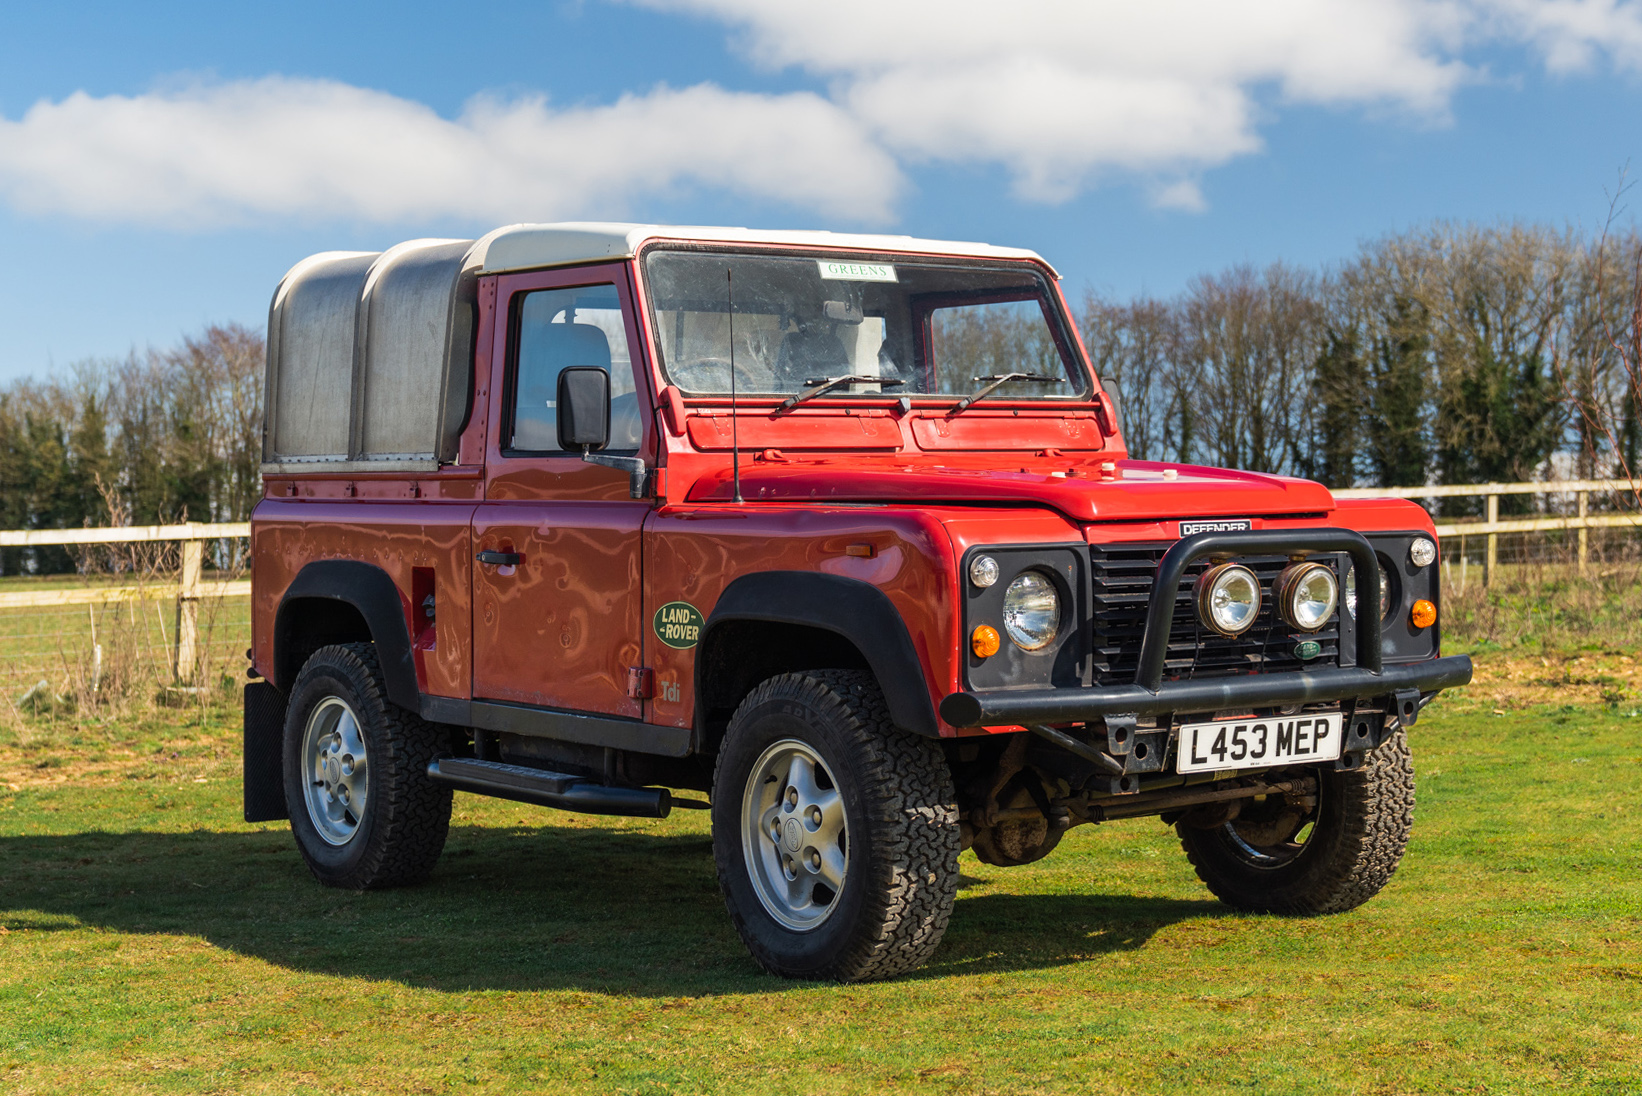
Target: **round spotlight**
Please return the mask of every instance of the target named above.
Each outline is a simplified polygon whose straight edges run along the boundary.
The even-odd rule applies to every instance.
[[[1435,561],[1437,554],[1437,548],[1433,541],[1424,537],[1420,537],[1413,540],[1410,546],[1410,559],[1415,566],[1422,567],[1429,566]]]
[[[1058,633],[1060,618],[1059,598],[1054,583],[1047,576],[1035,571],[1026,571],[1016,577],[1006,591],[1003,612],[1005,630],[1013,642],[1025,650],[1038,650],[1048,645]]]
[[[978,588],[986,588],[995,584],[999,577],[999,566],[994,558],[983,555],[973,558],[969,566],[969,576],[972,583]]]
[[[1262,597],[1259,580],[1253,572],[1242,565],[1226,563],[1209,568],[1198,578],[1195,590],[1195,600],[1200,620],[1211,629],[1225,636],[1239,636],[1253,625],[1260,611]]]
[[[1319,630],[1327,623],[1338,602],[1338,587],[1332,571],[1324,565],[1313,562],[1292,564],[1282,572],[1275,586],[1278,608],[1286,622],[1299,630],[1309,632]]]

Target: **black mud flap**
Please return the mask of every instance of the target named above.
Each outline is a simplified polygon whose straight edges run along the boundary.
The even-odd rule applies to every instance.
[[[244,818],[248,822],[278,821],[288,818],[282,774],[283,732],[287,699],[266,681],[245,685],[243,707],[244,724],[243,779]]]

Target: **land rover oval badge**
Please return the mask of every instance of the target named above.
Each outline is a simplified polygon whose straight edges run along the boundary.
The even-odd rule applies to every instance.
[[[653,625],[656,636],[665,644],[673,648],[684,649],[694,647],[698,642],[704,621],[700,613],[691,605],[685,602],[670,602],[659,607],[653,618]]]
[[[1322,645],[1314,640],[1304,640],[1297,643],[1295,647],[1295,656],[1301,660],[1310,660],[1319,656],[1322,652]]]

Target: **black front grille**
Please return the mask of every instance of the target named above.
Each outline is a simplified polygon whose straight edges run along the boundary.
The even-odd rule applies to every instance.
[[[1276,614],[1273,584],[1290,561],[1285,555],[1235,557],[1259,576],[1264,594],[1262,609],[1253,627],[1239,637],[1223,637],[1200,624],[1193,601],[1193,585],[1210,562],[1202,559],[1188,567],[1177,591],[1164,674],[1165,681],[1266,672],[1279,672],[1340,665],[1339,607],[1323,630],[1304,634],[1294,631]],[[1094,682],[1099,685],[1133,683],[1137,669],[1149,602],[1159,563],[1170,544],[1092,545]],[[1295,652],[1299,640],[1314,640],[1322,646],[1318,657],[1302,661]],[[1340,577],[1340,559],[1332,555],[1310,557],[1329,566]]]

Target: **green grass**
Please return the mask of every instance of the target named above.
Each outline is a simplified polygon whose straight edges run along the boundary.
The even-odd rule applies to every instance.
[[[965,854],[963,890],[945,943],[925,971],[891,983],[850,986],[790,984],[759,973],[729,926],[714,879],[706,820],[694,811],[660,823],[580,817],[466,797],[433,882],[416,889],[363,895],[325,890],[308,878],[283,827],[240,824],[232,713],[185,728],[159,717],[62,741],[0,741],[0,1092],[1028,1093],[1642,1092],[1642,722],[1596,708],[1539,709],[1505,719],[1463,702],[1437,702],[1413,732],[1421,795],[1414,839],[1401,870],[1381,897],[1353,913],[1310,921],[1234,915],[1199,886],[1167,829],[1153,819],[1075,829],[1049,859],[1019,870],[986,867]]]

